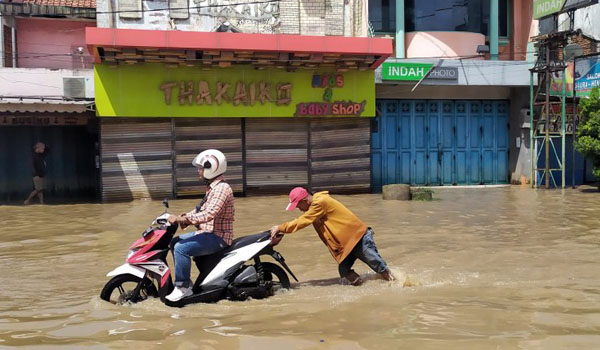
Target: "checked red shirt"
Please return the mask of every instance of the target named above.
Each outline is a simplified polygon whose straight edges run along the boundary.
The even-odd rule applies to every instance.
[[[198,213],[195,209],[186,214],[186,218],[194,225],[198,228],[199,232],[213,232],[224,240],[229,245],[231,245],[233,238],[234,206],[234,199],[233,192],[229,184],[225,182],[223,176],[219,176],[207,187],[206,198]]]

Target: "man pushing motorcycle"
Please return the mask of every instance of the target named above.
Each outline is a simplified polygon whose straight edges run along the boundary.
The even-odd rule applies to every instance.
[[[313,195],[304,188],[296,186],[289,194],[289,203],[286,209],[291,211],[297,208],[304,212],[303,215],[294,220],[275,226],[271,227],[271,236],[273,244],[278,244],[282,237],[283,233],[287,234],[295,232],[311,224],[317,232],[320,238],[327,247],[333,257],[339,264],[338,268],[340,276],[347,279],[353,285],[362,285],[362,278],[351,268],[357,259],[361,260],[384,279],[390,281],[396,280],[387,265],[380,255],[378,251],[373,237],[374,233],[371,227],[367,227],[358,217],[342,204],[331,197],[327,191],[318,192]]]
[[[172,293],[165,298],[172,302],[175,302],[193,294],[190,279],[192,257],[203,256],[213,254],[231,245],[233,238],[234,206],[234,198],[232,189],[223,176],[227,169],[227,163],[225,155],[218,150],[210,149],[202,152],[196,156],[192,163],[198,170],[198,176],[208,185],[204,198],[193,211],[176,216],[170,215],[168,221],[172,223],[177,223],[183,229],[190,225],[196,226],[196,231],[178,236],[171,241],[175,266],[175,287]]]

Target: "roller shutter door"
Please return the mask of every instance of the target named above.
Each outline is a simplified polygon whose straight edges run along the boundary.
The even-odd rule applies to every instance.
[[[171,120],[166,118],[138,119],[101,118],[102,196],[103,201],[128,201],[136,199],[160,199],[173,196]]]
[[[247,118],[245,122],[246,170],[246,192],[250,194],[287,193],[293,186],[308,186],[308,133],[309,123],[308,119],[292,119],[286,118],[278,119],[256,118]]]
[[[311,186],[314,191],[327,190],[338,193],[350,192],[354,193],[370,191],[370,118],[348,118],[344,119],[320,119],[312,120],[310,126],[310,133],[311,153],[310,157],[311,171]]]
[[[178,197],[189,196],[197,196],[205,193],[205,187],[199,180],[196,168],[191,163],[194,157],[200,152],[207,149],[217,149],[223,152],[227,157],[228,165],[226,176],[227,181],[231,186],[234,192],[239,193],[243,192],[242,136],[241,119],[237,118],[174,118],[175,130],[176,176],[176,191]]]

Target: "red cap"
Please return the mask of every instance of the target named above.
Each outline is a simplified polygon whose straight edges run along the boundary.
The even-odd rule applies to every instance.
[[[307,190],[301,187],[297,187],[293,189],[292,189],[289,194],[289,198],[290,202],[286,208],[286,210],[291,211],[295,209],[299,201],[300,201],[308,197],[309,194]]]

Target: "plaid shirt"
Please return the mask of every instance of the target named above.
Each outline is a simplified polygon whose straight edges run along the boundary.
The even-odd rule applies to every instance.
[[[194,225],[198,228],[199,232],[213,232],[224,240],[229,245],[231,245],[233,238],[234,206],[234,199],[233,192],[229,184],[225,182],[223,176],[219,176],[209,185],[205,196],[206,200],[202,204],[200,211],[193,210],[186,214],[186,218]]]

